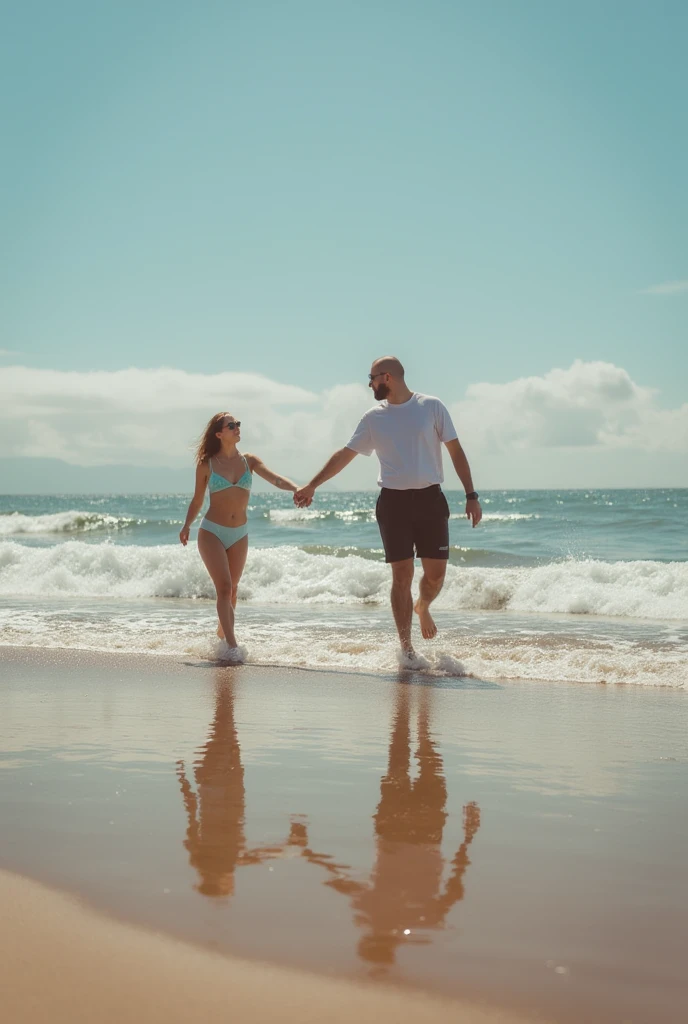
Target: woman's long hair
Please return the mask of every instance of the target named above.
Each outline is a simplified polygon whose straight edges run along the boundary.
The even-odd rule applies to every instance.
[[[214,456],[221,450],[221,440],[215,435],[221,428],[221,421],[230,414],[226,412],[220,412],[213,415],[209,421],[197,445],[195,459],[197,465],[201,465]]]

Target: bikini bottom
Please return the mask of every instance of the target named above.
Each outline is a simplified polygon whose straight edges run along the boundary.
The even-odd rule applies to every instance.
[[[230,548],[243,538],[248,535],[248,522],[236,527],[228,527],[211,521],[204,517],[201,522],[199,528],[211,533],[217,537],[221,542],[226,550]]]

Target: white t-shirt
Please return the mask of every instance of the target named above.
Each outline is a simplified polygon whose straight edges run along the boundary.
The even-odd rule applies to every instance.
[[[456,439],[457,435],[448,410],[438,398],[415,393],[407,402],[397,405],[382,401],[365,413],[346,447],[360,454],[368,456],[375,450],[380,462],[379,486],[392,489],[418,489],[441,483],[443,478],[441,443]]]

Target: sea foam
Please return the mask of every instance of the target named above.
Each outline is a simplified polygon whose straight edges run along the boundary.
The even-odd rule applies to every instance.
[[[426,643],[416,636],[417,652],[423,658],[412,669],[481,686],[483,680],[538,680],[585,683],[627,684],[687,688],[685,641],[665,628],[653,639],[639,636],[636,625],[620,623],[611,630],[607,620],[602,630],[575,628],[582,623],[557,621],[552,630],[540,619],[533,619],[531,629],[516,615],[507,636],[502,626],[490,631],[484,620],[474,628],[449,624],[447,615],[439,616],[440,633],[437,639]],[[188,603],[69,600],[0,605],[0,645],[119,652],[213,660],[218,658],[215,608],[211,602]],[[329,614],[322,607],[310,610],[244,605],[239,611],[237,635],[248,650],[247,663],[360,673],[397,674],[399,645],[388,610],[382,615],[366,609]]]
[[[544,565],[506,568],[448,565],[445,585],[436,606],[446,610],[508,610],[521,612],[605,615],[626,618],[673,619],[688,618],[688,563],[667,563],[647,561],[613,562],[568,559]],[[125,598],[213,598],[214,590],[195,548],[176,545],[138,546],[106,543],[89,544],[74,540],[47,548],[30,547],[11,541],[0,542],[0,596],[64,596]],[[310,553],[293,546],[251,549],[239,591],[239,600],[268,604],[388,604],[390,575],[387,565],[354,555],[346,558]]]

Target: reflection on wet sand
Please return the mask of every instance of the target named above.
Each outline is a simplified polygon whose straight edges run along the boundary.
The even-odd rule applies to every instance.
[[[467,850],[480,826],[480,810],[475,802],[465,804],[463,811],[463,839],[451,862],[445,883],[446,864],[441,847],[446,819],[447,790],[442,758],[433,740],[431,730],[432,688],[400,684],[396,689],[387,771],[380,782],[380,800],[373,818],[376,844],[375,863],[368,883],[357,879],[346,864],[337,863],[332,855],[314,851],[309,844],[307,819],[293,814],[288,836],[281,843],[247,849],[244,832],[245,814],[244,774],[234,716],[234,681],[224,673],[216,683],[216,707],[209,738],[194,766],[195,792],[187,778],[183,762],[178,762],[178,774],[188,821],[185,846],[200,878],[197,891],[212,897],[232,895],[236,868],[285,855],[289,848],[326,873],[325,885],[349,899],[354,921],[362,932],[356,951],[364,963],[377,969],[394,964],[399,945],[430,942],[428,931],[445,927],[448,912],[464,896],[464,876],[470,862]],[[417,720],[416,777],[412,778],[412,707],[415,703]]]
[[[183,760],[176,763],[188,824],[184,845],[189,853],[189,860],[201,878],[197,890],[206,896],[231,896],[234,892],[236,868],[261,862],[279,856],[291,841],[247,849],[244,830],[245,818],[245,796],[244,773],[234,714],[235,682],[230,672],[218,673],[215,690],[216,707],[208,741],[202,749],[202,755],[194,764],[195,793],[187,777]]]
[[[433,693],[431,687],[420,687],[417,699],[417,778],[411,778],[411,707],[413,688],[403,684],[398,687],[389,751],[388,770],[381,780],[381,797],[374,817],[376,841],[376,861],[368,884],[349,877],[345,868],[332,862],[330,858],[305,848],[304,857],[326,869],[330,876],[325,884],[349,898],[356,922],[363,932],[358,945],[358,956],[370,965],[383,966],[394,964],[397,948],[402,944],[430,941],[424,931],[444,927],[448,912],[464,895],[464,875],[469,864],[468,849],[480,825],[480,810],[474,801],[465,805],[463,813],[464,837],[452,861],[448,881],[443,885],[445,863],[441,850],[446,811],[447,792],[442,760],[431,737],[430,716]]]

